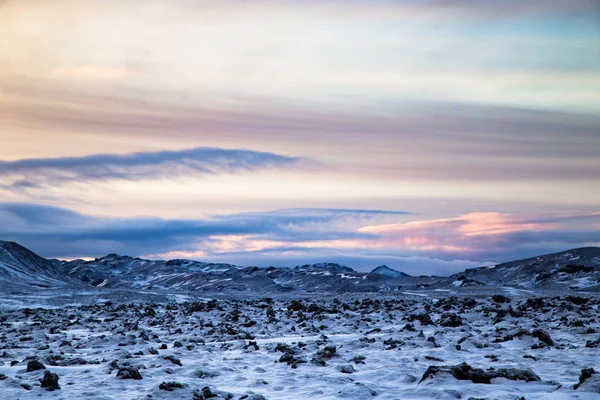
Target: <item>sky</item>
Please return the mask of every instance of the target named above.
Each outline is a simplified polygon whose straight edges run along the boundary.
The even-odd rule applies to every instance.
[[[65,259],[96,257],[111,253],[153,258],[183,258],[264,266],[292,266],[315,262],[340,262],[361,271],[384,264],[411,274],[450,274],[467,268],[586,246],[600,246],[600,4],[595,0],[369,0],[178,0],[58,0],[0,0],[0,239],[16,241],[43,256]]]

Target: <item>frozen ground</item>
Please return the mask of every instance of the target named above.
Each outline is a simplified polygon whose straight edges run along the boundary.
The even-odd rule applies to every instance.
[[[188,399],[221,398],[244,399],[471,399],[600,399],[600,375],[591,376],[575,391],[582,369],[591,367],[600,372],[600,299],[598,295],[581,293],[574,296],[519,290],[496,290],[503,295],[492,298],[490,291],[421,291],[386,295],[378,294],[331,295],[300,299],[291,297],[240,299],[222,295],[200,299],[189,295],[160,295],[125,292],[85,292],[74,294],[40,291],[29,296],[7,297],[0,301],[0,399]],[[46,370],[58,374],[60,390],[48,391],[39,384]],[[34,367],[36,359],[47,368],[29,372]],[[138,371],[143,379],[121,379]],[[463,363],[480,371],[465,366],[454,368],[455,378],[448,367]]]

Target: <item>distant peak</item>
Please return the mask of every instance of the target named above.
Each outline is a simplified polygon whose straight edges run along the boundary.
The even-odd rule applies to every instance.
[[[352,268],[342,265],[335,263],[316,263],[314,264],[308,264],[296,267],[298,269],[310,270],[313,269],[325,269],[334,271],[351,272],[355,272]]]
[[[389,267],[385,265],[384,265],[377,267],[371,271],[371,273],[385,276],[397,278],[406,277],[411,276],[403,272],[399,271],[398,271]]]
[[[114,253],[112,253],[102,257],[96,259],[97,261],[106,260],[110,260],[129,259],[133,259],[132,257],[125,255],[121,255]]]

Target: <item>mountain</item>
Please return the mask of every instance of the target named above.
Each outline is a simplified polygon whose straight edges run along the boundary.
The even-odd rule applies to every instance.
[[[7,241],[0,241],[0,288],[8,287],[13,288],[17,286],[29,286],[45,288],[63,287],[71,285],[79,282],[69,277],[58,269],[54,263],[37,255],[24,247],[16,243]]]
[[[15,243],[0,241],[0,288],[20,286],[48,288],[74,286],[89,288],[164,291],[219,291],[269,293],[286,292],[327,292],[332,293],[397,291],[417,289],[446,289],[456,290],[461,287],[482,286],[512,286],[528,288],[541,288],[577,290],[600,290],[600,248],[583,248],[485,267],[469,269],[449,277],[414,277],[386,266],[380,266],[368,273],[358,272],[349,267],[333,263],[308,264],[291,268],[272,268],[244,267],[222,263],[211,263],[180,259],[168,260],[149,260],[114,254],[88,261],[79,259],[71,261],[47,260]]]
[[[149,288],[174,286],[187,289],[199,289],[205,282],[207,277],[214,275],[222,275],[231,270],[242,270],[243,268],[228,264],[210,263],[179,259],[168,260],[147,260],[114,254],[110,254],[104,257],[89,261],[78,259],[67,262],[62,262],[58,267],[62,272],[81,281],[97,287],[116,288]]]
[[[62,273],[93,286],[103,288],[131,288],[147,290],[165,289],[174,290],[230,290],[250,292],[324,291],[328,292],[367,291],[385,290],[394,287],[394,279],[387,277],[357,272],[346,266],[333,263],[308,264],[291,268],[275,268],[242,267],[230,264],[210,263],[188,260],[148,260],[112,254],[91,261],[77,260],[60,263],[57,267]]]
[[[376,274],[389,277],[396,278],[402,278],[411,276],[403,272],[390,268],[385,265],[384,265],[377,267],[371,271],[371,274]]]
[[[586,247],[504,263],[493,266],[469,269],[462,273],[453,275],[450,279],[453,286],[462,286],[478,284],[501,286],[517,286],[527,288],[553,288],[558,289],[562,288],[596,290],[600,290],[600,247]]]

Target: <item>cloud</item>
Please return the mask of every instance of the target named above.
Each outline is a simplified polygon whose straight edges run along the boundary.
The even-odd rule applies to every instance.
[[[114,252],[124,252],[131,255],[156,254],[177,251],[196,251],[201,247],[209,254],[220,250],[215,243],[224,237],[233,238],[243,236],[269,241],[282,240],[291,242],[300,241],[323,241],[367,238],[373,235],[349,230],[335,230],[335,224],[350,215],[360,220],[384,216],[397,216],[405,214],[398,211],[371,210],[303,209],[215,216],[202,219],[119,218],[107,218],[87,216],[58,207],[30,204],[0,203],[0,225],[2,229],[2,239],[17,241],[47,256],[56,257],[69,257],[99,255]]]
[[[463,259],[499,262],[522,257],[538,255],[545,252],[563,250],[567,248],[600,244],[600,232],[594,228],[594,223],[600,220],[600,212],[580,214],[564,214],[528,217],[511,215],[493,212],[480,212],[462,215],[454,218],[414,221],[405,223],[368,226],[363,227],[358,231],[375,234],[379,237],[370,245],[375,248],[386,249],[397,247],[409,250],[421,255],[432,255],[442,259],[451,260],[459,257]]]
[[[23,159],[12,161],[0,161],[0,179],[13,181],[7,186],[15,188],[32,188],[70,181],[85,182],[91,181],[120,179],[132,181],[148,179],[170,178],[178,176],[193,175],[235,174],[266,169],[291,168],[311,164],[307,158],[285,156],[272,153],[247,150],[200,147],[186,150],[172,151],[142,152],[122,155],[112,154],[105,154],[76,157]]]
[[[491,212],[467,214],[453,218],[384,223],[379,221],[414,219],[415,215],[400,211],[347,209],[290,209],[265,212],[218,215],[201,219],[111,218],[81,215],[63,208],[30,204],[0,203],[0,224],[3,228],[2,239],[17,241],[44,256],[66,258],[99,256],[113,252],[135,256],[162,258],[186,258],[264,266],[273,265],[286,266],[325,261],[345,263],[359,270],[368,270],[378,265],[385,264],[412,274],[447,274],[486,263],[508,261],[588,245],[600,245],[600,233],[595,227],[600,219],[600,213],[534,216],[517,216]]]
[[[62,77],[73,78],[106,79],[107,80],[121,78],[128,74],[126,70],[108,67],[88,65],[82,65],[68,69],[64,68],[59,68],[53,71],[52,74]]]

